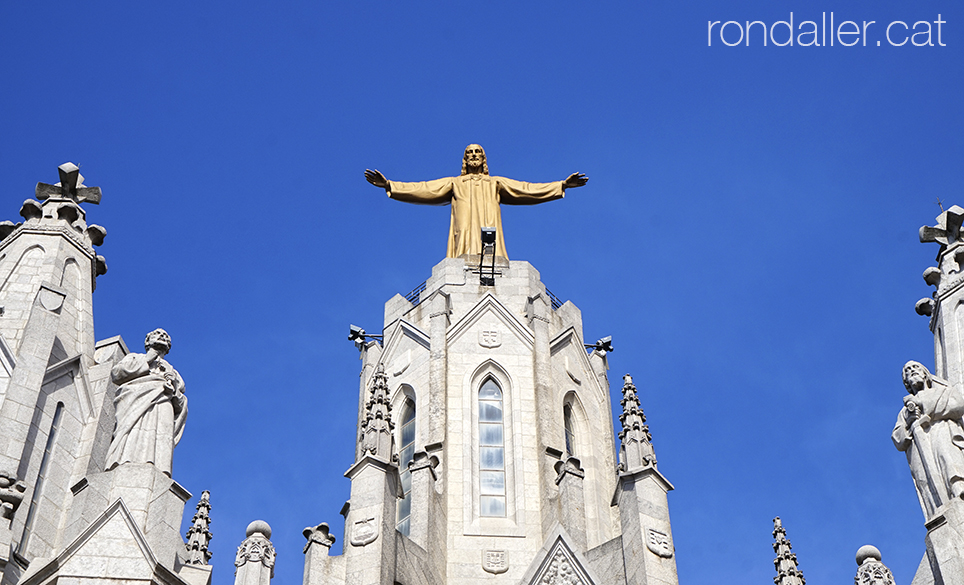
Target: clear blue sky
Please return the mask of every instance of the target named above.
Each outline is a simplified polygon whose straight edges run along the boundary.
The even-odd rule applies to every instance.
[[[212,490],[215,585],[231,585],[234,553],[249,520],[269,521],[278,553],[276,584],[300,583],[303,567],[301,528],[327,520],[341,541],[340,509],[350,490],[343,473],[352,463],[359,361],[346,336],[349,322],[379,330],[385,301],[418,285],[444,255],[449,209],[395,203],[362,179],[367,166],[401,181],[455,175],[464,145],[477,141],[487,149],[491,173],[542,182],[584,171],[592,180],[560,202],[503,210],[509,256],[533,263],[553,292],[582,308],[587,338],[614,336],[610,381],[633,372],[652,430],[661,470],[676,486],[670,500],[680,579],[686,583],[768,583],[773,576],[771,518],[780,514],[809,583],[849,583],[858,546],[878,545],[900,584],[909,583],[924,551],[922,518],[904,456],[892,447],[890,433],[904,393],[899,370],[908,358],[933,363],[932,336],[912,305],[931,292],[920,276],[938,250],[917,242],[917,229],[940,213],[935,199],[964,204],[962,85],[964,8],[949,2],[842,1],[821,3],[780,1],[391,3],[134,2],[7,2],[0,11],[0,218],[13,219],[37,181],[55,182],[57,164],[72,160],[105,197],[87,216],[109,230],[102,250],[110,268],[94,293],[98,339],[120,334],[136,349],[148,330],[164,326],[174,337],[170,361],[186,379],[192,414],[175,458],[175,478],[196,495]],[[764,46],[758,24],[748,46],[707,45],[708,21],[820,21],[832,11],[836,20],[870,21],[866,46]],[[891,46],[884,34],[888,23],[938,20],[945,46],[923,46]],[[733,43],[739,31],[731,23],[723,37]],[[890,32],[895,43],[906,37],[899,25]]]

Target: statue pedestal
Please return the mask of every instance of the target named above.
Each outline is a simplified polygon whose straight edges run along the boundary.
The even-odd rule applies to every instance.
[[[192,497],[190,493],[151,464],[125,463],[109,471],[92,474],[71,488],[74,496],[65,533],[65,542],[71,542],[114,502],[121,499],[145,537],[159,563],[173,569],[177,552],[183,550],[184,544],[180,534],[180,528],[185,502]]]
[[[932,518],[926,524],[928,531],[925,539],[927,556],[935,582],[941,582],[945,585],[964,585],[964,500],[957,499],[940,507]]]

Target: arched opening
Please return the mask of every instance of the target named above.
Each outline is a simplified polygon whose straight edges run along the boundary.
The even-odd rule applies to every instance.
[[[564,418],[565,444],[566,454],[573,457],[576,453],[576,437],[572,417],[572,409],[571,404],[567,402],[564,406],[563,410]]]
[[[503,419],[503,396],[501,388],[493,378],[487,377],[481,386],[478,397],[479,411],[479,471],[480,517],[506,517],[506,507],[505,445]]]
[[[396,527],[399,532],[406,535],[410,535],[411,499],[411,490],[412,484],[409,463],[413,460],[415,444],[416,416],[415,402],[407,397],[402,409],[401,424],[399,434],[399,474],[402,486],[403,496],[397,503],[397,512]]]

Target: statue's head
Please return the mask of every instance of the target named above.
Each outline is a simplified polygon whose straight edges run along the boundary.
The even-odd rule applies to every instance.
[[[145,341],[145,350],[152,348],[152,347],[159,352],[165,354],[169,352],[171,348],[171,338],[165,330],[159,328],[147,334]]]
[[[921,363],[914,361],[908,361],[903,368],[903,380],[905,387],[910,394],[915,394],[926,386],[930,382],[931,378],[930,372]]]
[[[472,174],[483,174],[488,175],[489,171],[487,165],[485,151],[479,144],[470,144],[465,148],[461,175]]]

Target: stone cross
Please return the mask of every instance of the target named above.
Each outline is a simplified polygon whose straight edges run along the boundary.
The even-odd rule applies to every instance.
[[[67,162],[58,167],[61,181],[53,185],[42,182],[38,182],[36,189],[36,199],[43,201],[51,197],[57,197],[72,200],[76,203],[87,202],[94,204],[99,204],[102,195],[100,187],[88,187],[83,184],[84,177],[79,172],[79,167],[71,162]]]

